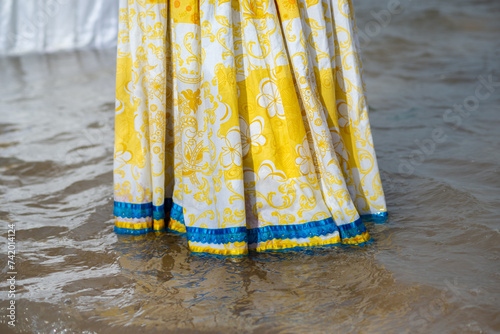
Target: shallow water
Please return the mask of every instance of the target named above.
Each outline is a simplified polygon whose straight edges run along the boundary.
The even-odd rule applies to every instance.
[[[257,255],[235,260],[191,256],[183,239],[175,235],[136,237],[113,234],[112,200],[113,111],[114,107],[114,50],[74,52],[0,59],[0,212],[2,245],[7,245],[7,222],[16,225],[17,332],[105,332],[136,333],[140,327],[154,333],[177,329],[179,333],[251,332],[266,333],[500,333],[500,135],[500,86],[479,90],[484,98],[473,100],[482,75],[500,83],[500,1],[401,1],[404,11],[377,21],[375,12],[386,9],[389,1],[355,1],[371,112],[370,119],[391,218],[384,224],[366,223],[375,242],[364,248],[327,249],[307,252]],[[4,264],[0,286],[0,333],[6,332],[7,270]],[[469,102],[471,112],[448,114],[446,109]]]

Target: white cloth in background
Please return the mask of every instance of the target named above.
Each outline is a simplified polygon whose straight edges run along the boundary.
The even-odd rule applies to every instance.
[[[0,55],[16,55],[26,53],[37,53],[84,48],[103,48],[115,46],[118,26],[118,1],[111,0],[0,0]]]

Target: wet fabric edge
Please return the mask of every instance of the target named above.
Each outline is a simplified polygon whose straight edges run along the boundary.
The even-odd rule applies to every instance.
[[[213,229],[185,226],[183,214],[183,206],[173,203],[172,198],[166,198],[164,205],[155,206],[151,203],[134,204],[115,201],[114,206],[115,225],[114,230],[116,234],[137,235],[143,235],[153,232],[159,234],[170,232],[186,236],[192,253],[208,253],[225,256],[229,255],[234,256],[247,255],[249,251],[264,252],[268,251],[293,250],[307,249],[314,246],[327,247],[347,245],[363,246],[373,241],[365,228],[364,221],[372,221],[378,223],[385,221],[388,216],[387,212],[363,215],[355,221],[348,224],[337,225],[333,217],[301,224],[279,225],[270,225],[252,229],[244,227],[232,227]],[[143,222],[136,222],[124,221],[131,219],[147,219]],[[210,244],[220,246],[216,248],[209,246]],[[306,239],[310,240],[307,242],[300,242]]]

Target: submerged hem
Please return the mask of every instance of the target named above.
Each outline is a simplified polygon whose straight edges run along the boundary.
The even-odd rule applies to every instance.
[[[180,235],[186,236],[190,251],[194,253],[205,253],[223,256],[246,256],[250,252],[269,252],[294,251],[314,248],[350,246],[365,246],[373,241],[365,227],[363,221],[368,220],[381,222],[387,218],[387,212],[363,215],[357,220],[349,224],[337,225],[332,217],[317,221],[300,224],[266,226],[252,229],[241,227],[210,229],[185,226],[183,216],[183,208],[170,200],[159,211],[149,204],[134,204],[115,202],[115,223],[114,232],[118,234],[134,235],[138,236],[154,232],[160,234],[169,232]],[[131,218],[138,218],[150,220],[145,222],[133,222],[123,221]],[[165,206],[170,209],[168,224],[165,224]],[[158,219],[146,216],[152,212]],[[121,217],[116,215],[121,213]]]

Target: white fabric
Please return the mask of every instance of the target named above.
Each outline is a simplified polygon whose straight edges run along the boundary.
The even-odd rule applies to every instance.
[[[50,52],[83,48],[92,48],[115,47],[118,24],[118,1],[110,0],[0,0],[0,55],[16,55],[26,53],[33,53]]]

